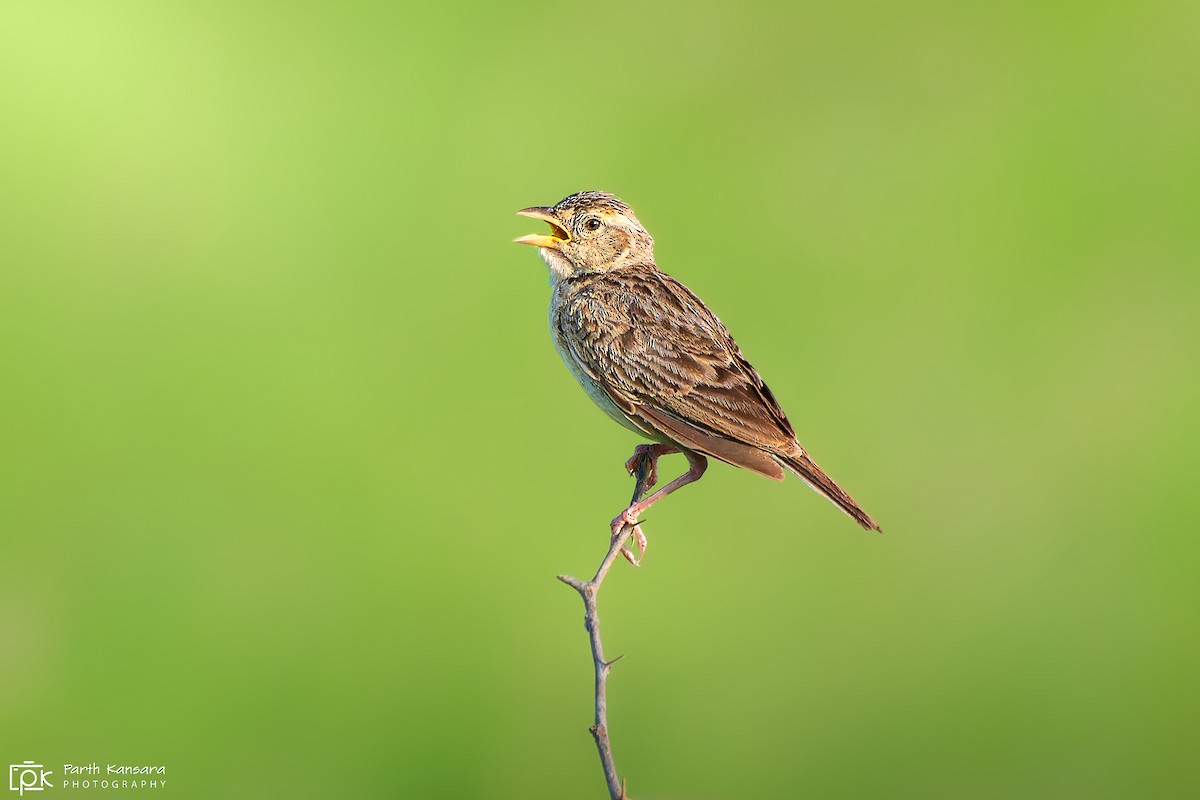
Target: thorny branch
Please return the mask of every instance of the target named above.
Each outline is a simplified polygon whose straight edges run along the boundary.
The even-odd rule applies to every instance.
[[[612,541],[609,549],[594,577],[586,583],[568,575],[559,575],[558,579],[576,590],[582,598],[585,606],[585,627],[589,635],[595,674],[595,723],[590,729],[597,746],[611,800],[629,800],[624,783],[618,776],[608,732],[606,697],[606,685],[608,673],[617,659],[608,662],[604,656],[597,607],[597,595],[605,576],[633,533],[633,526],[625,525]],[[636,471],[637,481],[631,504],[639,501],[645,493],[653,464],[650,454],[641,454]]]

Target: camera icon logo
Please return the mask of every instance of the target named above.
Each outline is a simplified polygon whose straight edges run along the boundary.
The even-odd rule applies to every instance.
[[[9,765],[10,791],[18,791],[20,797],[27,791],[40,791],[53,785],[47,778],[51,771],[45,770],[41,764],[36,764],[31,761],[24,761],[23,764]]]

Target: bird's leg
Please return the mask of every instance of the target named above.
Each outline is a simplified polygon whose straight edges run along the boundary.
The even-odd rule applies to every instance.
[[[657,459],[663,455],[679,452],[679,448],[673,445],[659,443],[639,445],[625,465],[626,469],[631,475],[635,475],[643,463],[643,459],[647,460],[645,482],[641,489],[643,491],[655,485],[657,481]],[[647,540],[639,525],[633,525],[633,532],[634,542],[639,552],[643,557],[647,544]],[[636,566],[640,563],[640,556],[636,557],[629,548],[622,548],[622,555],[632,564]],[[621,527],[615,526],[614,536],[619,535]],[[631,504],[638,500],[636,494]]]
[[[677,446],[665,444],[643,444],[636,447],[634,453],[625,463],[625,467],[630,475],[635,475],[642,457],[649,457],[649,469],[645,485],[646,490],[652,487],[657,483],[656,465],[658,458],[664,455],[680,452]]]
[[[618,537],[623,526],[628,525],[633,526],[636,545],[639,550],[639,555],[636,559],[628,548],[622,548],[622,555],[629,561],[636,566],[646,550],[647,540],[640,528],[639,521],[640,515],[657,502],[676,490],[701,478],[707,467],[707,459],[700,454],[677,448],[672,449],[683,453],[689,462],[689,468],[687,472],[673,480],[649,496],[632,504],[620,514],[612,520],[611,526],[613,538]]]
[[[659,443],[638,445],[633,454],[626,462],[625,468],[632,475],[636,475],[645,460],[646,472],[644,483],[638,491],[645,491],[657,483],[657,459],[663,455],[679,452],[679,448],[673,445]],[[643,556],[647,545],[647,540],[639,525],[633,525],[633,534],[635,545]],[[632,551],[627,548],[622,548],[622,554],[631,564],[638,566],[640,558],[634,556]],[[613,536],[619,535],[620,526],[616,526]],[[636,493],[630,504],[637,502],[639,498]]]

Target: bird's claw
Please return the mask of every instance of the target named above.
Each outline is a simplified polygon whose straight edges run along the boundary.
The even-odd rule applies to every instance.
[[[621,555],[632,565],[636,567],[640,565],[641,561],[644,557],[647,545],[647,540],[639,525],[635,526],[633,532],[637,555],[628,547],[621,547]]]
[[[648,541],[638,522],[638,516],[628,508],[611,521],[612,538],[616,539],[622,535],[623,530],[627,525],[632,527],[632,534],[635,547],[638,551],[636,556],[630,548],[625,546],[621,546],[621,555],[634,566],[639,566],[647,548]]]
[[[633,454],[625,464],[625,468],[631,476],[635,477],[644,457],[649,456],[644,488],[649,489],[657,483],[657,472],[656,468],[657,458],[653,449],[653,445],[638,445],[635,449]]]

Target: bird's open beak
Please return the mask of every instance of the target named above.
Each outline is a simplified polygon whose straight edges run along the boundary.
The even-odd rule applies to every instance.
[[[549,207],[531,207],[517,211],[519,215],[541,220],[547,223],[551,229],[551,234],[532,234],[519,237],[513,240],[516,243],[532,245],[543,248],[558,249],[562,243],[570,239],[570,235],[559,223]]]

